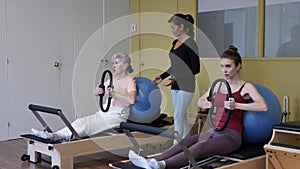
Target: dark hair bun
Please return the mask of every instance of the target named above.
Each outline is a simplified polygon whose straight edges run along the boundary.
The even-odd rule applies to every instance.
[[[186,20],[193,24],[194,24],[194,17],[193,19],[192,15],[188,14],[185,15]]]
[[[229,50],[236,52],[238,51],[238,48],[234,47],[236,46],[231,45],[228,47],[228,51]]]

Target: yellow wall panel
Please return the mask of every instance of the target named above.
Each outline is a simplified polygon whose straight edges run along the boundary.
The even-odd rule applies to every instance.
[[[172,14],[175,12],[177,12],[177,0],[140,0],[140,11],[143,12],[162,12]]]
[[[241,71],[241,78],[249,82],[260,84],[265,86],[274,92],[283,107],[283,97],[288,95],[289,99],[289,104],[290,120],[300,120],[300,80],[299,76],[300,72],[300,59],[243,59],[243,67]],[[201,72],[198,78],[199,87],[199,91],[207,89],[209,83],[215,79],[219,77],[223,77],[220,68],[219,59],[203,59],[202,61],[204,65],[202,67]]]
[[[197,0],[178,0],[178,13],[182,13],[186,14],[188,13],[192,15],[194,18],[196,23],[197,11]]]
[[[245,68],[242,75],[245,79],[262,84],[266,86],[274,92],[283,106],[283,96],[289,96],[289,104],[291,115],[289,120],[300,120],[299,110],[300,102],[299,104],[300,94],[300,80],[299,76],[300,72],[300,60],[267,59],[263,59],[259,60],[248,60],[244,62]]]
[[[175,38],[173,34],[171,33],[168,19],[176,13],[187,13],[191,14],[196,18],[196,0],[131,0],[131,14],[139,13],[139,16],[132,17],[131,24],[137,24],[137,31],[132,33],[131,45],[131,49],[135,70],[137,71],[136,76],[146,77],[150,79],[154,79],[158,75],[169,68],[170,64],[168,53],[171,47],[171,43]],[[162,112],[173,115],[173,109],[170,88],[162,85],[168,81],[164,81],[159,86],[163,95],[162,106],[161,105]],[[198,108],[196,104],[191,104],[188,111],[197,112]],[[200,96],[196,93],[195,98],[196,99]]]

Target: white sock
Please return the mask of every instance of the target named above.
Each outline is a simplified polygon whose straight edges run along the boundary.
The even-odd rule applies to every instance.
[[[37,130],[33,128],[32,127],[31,132],[32,134],[38,137],[39,137],[46,139],[50,139],[47,137],[49,136],[45,134],[45,132]]]
[[[165,161],[157,161],[156,159],[152,158],[151,160],[150,158],[149,164],[151,168],[152,169],[165,169],[166,165]]]
[[[38,131],[38,130],[32,128],[31,131],[32,134],[38,137],[45,138],[43,139],[58,140],[62,140],[66,138],[62,135],[58,135],[60,134],[46,132],[42,131]]]
[[[128,156],[131,162],[136,166],[147,169],[151,169],[151,167],[149,165],[149,161],[143,157],[136,154],[134,151],[130,150],[129,149],[129,153]]]

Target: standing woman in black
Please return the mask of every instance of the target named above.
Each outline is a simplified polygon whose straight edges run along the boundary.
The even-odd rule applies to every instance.
[[[169,54],[171,65],[165,72],[158,76],[152,82],[157,85],[163,80],[168,77],[169,83],[164,86],[171,86],[172,101],[174,108],[174,126],[176,131],[183,137],[189,136],[189,127],[187,119],[187,109],[194,94],[195,88],[195,75],[200,72],[200,63],[198,53],[198,47],[194,39],[194,18],[189,14],[186,15],[179,13],[171,17],[168,21],[170,25],[172,32],[176,38],[173,42]]]

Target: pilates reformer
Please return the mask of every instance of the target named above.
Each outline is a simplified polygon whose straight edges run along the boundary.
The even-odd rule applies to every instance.
[[[28,150],[27,154],[23,154],[21,158],[22,162],[27,160],[33,162],[37,162],[40,157],[40,153],[42,153],[51,156],[52,162],[52,169],[57,169],[61,167],[59,166],[64,166],[64,162],[60,159],[62,155],[62,152],[59,152],[59,148],[55,148],[53,145],[59,144],[64,142],[66,140],[61,140],[53,141],[48,139],[44,139],[30,134],[20,135],[28,140]],[[52,131],[48,125],[42,117],[38,112],[40,112],[59,116],[71,132],[72,134],[70,141],[73,141],[82,139],[69,122],[60,109],[53,108],[30,104],[28,108],[32,111],[35,116],[43,126],[43,131],[46,131],[52,133]],[[105,91],[104,81],[107,73],[110,81],[109,87],[113,88],[113,81],[112,74],[108,69],[102,73],[101,82],[99,86],[101,88]],[[111,101],[112,97],[108,97],[108,103],[105,109],[103,106],[104,93],[99,95],[100,96],[99,103],[100,108],[103,112],[107,112],[110,106]],[[64,161],[69,161],[69,165],[73,164],[73,158],[67,159],[69,160],[64,159]]]
[[[132,147],[125,134],[117,132],[113,134],[103,132],[99,138],[99,136],[86,138],[81,138],[71,125],[60,109],[52,108],[38,105],[30,104],[29,108],[34,114],[44,127],[46,131],[51,132],[53,131],[50,128],[40,115],[38,112],[41,112],[59,116],[73,134],[73,139],[67,142],[61,140],[55,141],[38,137],[31,134],[25,134],[20,136],[27,140],[27,154],[23,154],[21,157],[21,161],[29,161],[35,163],[40,162],[40,156],[43,154],[51,157],[51,169],[73,169],[73,158],[79,156],[107,151],[111,151],[116,150]],[[162,137],[149,135],[141,133],[133,133],[134,136],[140,138],[141,144],[146,144],[166,142],[168,140]]]
[[[242,168],[249,169],[264,168],[265,164],[265,152],[263,148],[264,143],[256,144],[244,144],[241,149],[225,156],[216,156],[206,157],[198,161],[197,162],[188,150],[186,146],[181,140],[181,136],[176,131],[159,128],[137,124],[123,122],[120,124],[120,128],[123,129],[131,143],[133,144],[137,153],[142,156],[147,157],[143,152],[143,150],[134,137],[131,132],[136,131],[166,137],[172,139],[176,139],[189,161],[189,165],[181,169],[193,168],[194,169],[202,168],[207,169],[216,168],[223,169],[238,169]],[[140,167],[136,167],[127,160],[123,160],[125,161],[110,163],[109,165],[110,167],[120,169],[140,169]]]
[[[248,132],[243,134],[243,140],[244,140],[240,149],[224,156],[216,155],[217,156],[207,157],[196,161],[190,153],[185,145],[179,141],[181,141],[180,137],[176,131],[167,131],[163,129],[155,128],[147,126],[139,126],[136,124],[121,123],[121,127],[127,134],[129,139],[136,148],[136,152],[146,158],[150,157],[143,154],[139,153],[142,152],[140,148],[135,141],[133,136],[130,136],[130,131],[137,131],[146,133],[150,134],[159,135],[173,139],[175,138],[178,142],[183,151],[188,159],[189,165],[182,168],[184,169],[191,168],[196,169],[200,168],[209,169],[213,168],[224,169],[261,169],[265,168],[266,164],[266,153],[264,149],[264,145],[266,144],[272,133],[271,134],[272,127],[276,124],[280,123],[280,118],[281,110],[280,105],[275,95],[269,90],[263,86],[255,84],[255,86],[265,99],[267,103],[269,108],[268,112],[259,113],[255,112],[249,112],[244,116],[249,117],[246,123],[244,117],[244,128],[246,124]],[[117,162],[108,164],[113,168],[124,169],[139,169],[139,167],[134,166],[130,161],[126,160],[125,161]],[[221,129],[214,126],[211,119],[214,115],[210,108],[208,116],[210,124],[213,129],[220,130],[227,126],[221,126]],[[247,126],[249,123],[258,118],[262,119],[258,121],[264,120],[262,124],[255,124],[255,126]],[[252,135],[250,139],[246,137],[251,133],[254,134],[253,129],[258,135]],[[230,117],[230,111],[227,111],[227,117],[231,118]],[[210,92],[210,95],[213,95],[214,98],[215,92]],[[211,89],[213,90],[216,85],[212,85]],[[256,128],[261,126],[264,126],[264,128]],[[263,129],[263,132],[258,131]],[[225,84],[228,89],[227,85]]]
[[[54,141],[38,137],[31,134],[25,134],[20,136],[27,140],[27,154],[23,154],[21,158],[22,161],[39,162],[41,154],[47,155],[51,157],[51,165],[53,169],[57,169],[61,168],[66,169],[73,169],[73,157],[107,151],[118,150],[132,147],[132,144],[128,140],[125,134],[120,132],[119,128],[114,128],[91,137],[87,138],[81,138],[64,115],[60,109],[53,108],[31,104],[29,108],[42,125],[45,131],[52,132],[50,128],[39,113],[40,112],[58,116],[62,120],[72,133],[72,139],[67,142],[63,140]],[[136,78],[137,91],[137,106],[141,106],[147,97],[151,93],[145,93],[151,86],[151,80],[144,78]],[[153,144],[166,142],[169,140],[163,137],[149,135],[142,133],[133,133],[134,136],[139,138],[144,145],[149,144]],[[100,87],[105,91],[104,83],[105,77],[108,73],[110,80],[110,87],[112,87],[112,75],[110,71],[104,71],[102,75]],[[104,112],[109,109],[111,97],[108,97],[108,103],[105,109],[103,106],[103,100],[104,94],[101,93],[99,102],[101,110]],[[158,110],[160,103],[156,101],[161,100],[157,98],[153,104],[150,100],[146,103],[153,106],[157,106]],[[156,86],[152,85],[152,90],[158,90],[155,94],[160,94],[159,90]],[[151,109],[143,112],[149,114]],[[157,113],[157,110],[152,112]],[[144,113],[140,112],[138,113],[142,114]]]

